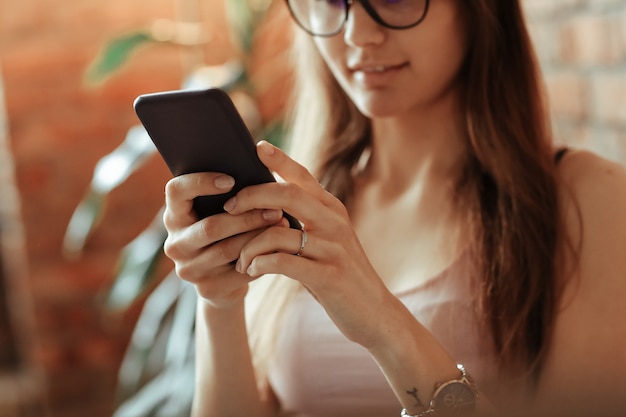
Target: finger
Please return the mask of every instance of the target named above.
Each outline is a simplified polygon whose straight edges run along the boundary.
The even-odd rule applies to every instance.
[[[294,183],[268,183],[259,185],[247,187],[243,189],[225,203],[224,208],[229,214],[235,215],[259,208],[270,209],[282,209],[302,222],[309,228],[328,228],[335,224],[334,219],[337,215],[319,200]]]
[[[260,141],[257,145],[257,153],[262,162],[272,171],[276,173],[287,182],[295,183],[301,187],[306,191],[322,201],[326,205],[331,206],[335,204],[335,198],[322,187],[314,176],[304,167],[295,161],[277,147],[265,141]]]
[[[222,300],[226,297],[245,288],[253,280],[248,274],[241,274],[234,270],[232,265],[224,265],[210,271],[209,273],[192,280],[181,277],[194,285],[198,293],[202,297],[207,300]]]
[[[266,274],[281,274],[293,279],[297,280],[307,287],[311,284],[308,277],[319,277],[323,272],[317,263],[310,259],[281,252],[277,252],[269,254],[261,255],[254,258],[245,273],[251,278],[254,279]]]
[[[164,220],[170,223],[175,223],[177,219],[183,219],[186,223],[191,219],[197,219],[193,210],[193,199],[199,196],[223,194],[231,190],[234,185],[234,180],[232,177],[218,173],[204,173],[198,173],[186,174],[172,178],[166,185],[165,189],[167,212],[164,216]]]
[[[277,227],[270,227],[252,239],[243,247],[238,259],[236,268],[240,273],[245,273],[254,258],[259,256],[276,252],[281,252],[295,256],[306,257],[310,259],[316,259],[318,253],[316,243],[306,231]]]
[[[184,229],[179,233],[174,233],[168,237],[165,246],[166,252],[172,259],[192,257],[200,250],[215,243],[233,236],[254,230],[264,228],[281,222],[284,213],[280,210],[254,210],[237,215],[231,215],[227,213],[223,213],[210,216],[199,221]]]
[[[236,272],[233,263],[238,257],[244,245],[261,232],[257,230],[229,238],[221,241],[204,249],[198,254],[183,261],[176,262],[176,271],[179,277],[194,284],[198,284],[204,280],[216,276],[221,275],[229,271]]]

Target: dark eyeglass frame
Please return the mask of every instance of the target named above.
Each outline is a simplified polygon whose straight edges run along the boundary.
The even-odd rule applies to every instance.
[[[423,14],[417,22],[407,25],[397,26],[386,23],[379,15],[371,4],[369,0],[343,0],[345,6],[344,11],[345,9],[343,21],[337,30],[331,33],[323,34],[315,33],[305,27],[296,16],[290,5],[290,0],[285,0],[288,9],[297,25],[310,35],[318,37],[331,37],[337,35],[343,30],[348,19],[350,8],[356,1],[360,2],[367,13],[375,22],[384,27],[394,30],[402,30],[414,27],[420,24],[427,16],[429,8],[430,0],[424,0],[425,2],[424,10]]]

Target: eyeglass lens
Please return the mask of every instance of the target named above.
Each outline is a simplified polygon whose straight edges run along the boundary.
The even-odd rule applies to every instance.
[[[347,2],[343,0],[287,0],[290,10],[297,23],[307,31],[315,35],[331,35],[340,31],[347,17]],[[388,27],[400,29],[410,27],[421,21],[426,11],[427,0],[367,0],[370,10],[364,4],[365,10],[371,15],[373,11],[380,20]]]

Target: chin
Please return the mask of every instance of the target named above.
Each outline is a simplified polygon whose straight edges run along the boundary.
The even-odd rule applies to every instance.
[[[376,118],[387,118],[397,116],[406,112],[406,109],[396,103],[380,102],[374,102],[370,101],[366,102],[358,101],[354,101],[355,106],[357,107],[362,114],[371,119]]]
[[[418,97],[413,100],[407,100],[407,96],[409,92],[390,89],[380,89],[378,90],[354,90],[350,91],[346,90],[349,97],[362,114],[369,118],[387,118],[405,114],[415,107],[415,101],[419,102]]]

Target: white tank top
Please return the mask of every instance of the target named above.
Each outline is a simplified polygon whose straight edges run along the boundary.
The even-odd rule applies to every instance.
[[[290,416],[307,417],[355,416],[364,417],[399,417],[401,406],[374,360],[364,348],[348,340],[335,326],[319,303],[306,291],[300,291],[284,311],[268,376],[270,384],[286,414]],[[407,307],[422,325],[427,328],[457,362],[462,363],[476,381],[481,391],[486,394],[496,389],[496,360],[491,340],[479,326],[473,303],[472,288],[468,272],[470,258],[467,252],[448,268],[422,285],[395,294]]]

